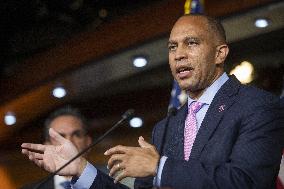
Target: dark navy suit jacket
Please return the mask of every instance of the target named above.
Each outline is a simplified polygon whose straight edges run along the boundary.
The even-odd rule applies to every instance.
[[[54,189],[54,179],[51,179],[49,180],[43,184],[41,185],[39,189]],[[21,188],[22,189],[34,189],[44,180],[39,180],[39,181],[32,183],[26,185]]]
[[[279,99],[268,93],[252,87],[241,85],[237,79],[233,76],[222,86],[215,96],[207,112],[196,137],[192,150],[189,161],[183,161],[183,141],[184,123],[187,112],[187,104],[180,109],[176,115],[170,119],[168,130],[164,146],[164,150],[162,154],[168,157],[162,172],[161,186],[177,189],[200,189],[206,188],[211,189],[218,188],[222,188],[226,189],[235,188],[243,189],[250,188],[260,189],[265,188],[275,188],[275,182],[279,169],[282,152],[284,136],[284,127],[283,116],[281,112]],[[159,150],[165,125],[165,119],[156,125],[153,131],[152,142]],[[121,188],[121,185],[110,185],[111,179],[99,173],[93,184],[93,188]],[[152,188],[153,178],[146,178],[144,179],[136,179],[135,188]]]

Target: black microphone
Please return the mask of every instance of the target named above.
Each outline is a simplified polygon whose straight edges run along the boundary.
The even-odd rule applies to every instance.
[[[177,111],[177,108],[173,107],[170,107],[168,110],[168,112],[165,125],[163,135],[161,140],[161,144],[159,150],[160,155],[162,156],[164,146],[164,142],[165,144],[168,129],[169,121],[171,117],[176,115]]]
[[[62,166],[54,172],[49,174],[49,175],[46,179],[41,182],[36,186],[35,185],[34,189],[39,189],[41,185],[45,183],[55,176],[58,172],[59,172],[76,159],[85,153],[90,149],[103,140],[106,136],[123,123],[123,122],[132,118],[134,114],[134,109],[129,109],[123,114],[121,119],[116,123],[100,137],[96,140],[90,145],[86,148],[84,149],[75,156]]]

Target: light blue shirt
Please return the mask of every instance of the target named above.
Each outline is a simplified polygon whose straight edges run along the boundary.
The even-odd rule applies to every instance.
[[[197,119],[197,125],[198,129],[199,129],[207,111],[214,97],[223,84],[229,79],[228,75],[225,73],[220,77],[210,86],[209,86],[198,100],[198,102],[204,103],[204,104],[200,110],[198,111],[196,115]],[[97,175],[97,169],[89,163],[88,163],[82,174],[78,179],[76,182],[71,184],[73,189],[86,189],[90,188]],[[157,175],[154,180],[154,185],[159,186],[160,186],[162,171],[167,158],[166,156],[162,156],[159,165]],[[194,100],[190,98],[188,98],[188,104],[190,105]]]
[[[228,75],[225,73],[223,73],[218,79],[205,90],[201,97],[197,100],[199,102],[204,103],[204,104],[200,110],[196,113],[197,125],[198,129],[197,127],[198,131],[200,127],[208,109],[214,97],[223,84],[229,79]],[[159,186],[161,181],[162,171],[167,158],[166,156],[162,156],[160,160],[159,166],[158,168],[157,175],[154,180],[154,185]],[[188,95],[188,107],[190,106],[192,102],[197,101],[196,100],[191,99]]]
[[[71,185],[72,189],[89,189],[91,186],[97,175],[97,170],[93,165],[88,162],[83,172],[76,182],[74,184],[71,180]]]

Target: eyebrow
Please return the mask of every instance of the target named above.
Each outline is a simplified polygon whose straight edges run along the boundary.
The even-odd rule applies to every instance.
[[[184,38],[185,41],[192,40],[197,41],[201,41],[201,39],[197,37],[188,37],[190,36]]]
[[[201,38],[197,37],[196,37],[187,36],[183,38],[183,43],[184,41],[193,40],[198,42],[202,41]],[[167,44],[168,45],[172,44],[176,44],[178,43],[174,40],[169,40]]]
[[[167,42],[167,46],[171,44],[176,44],[178,43],[172,40],[170,40]]]

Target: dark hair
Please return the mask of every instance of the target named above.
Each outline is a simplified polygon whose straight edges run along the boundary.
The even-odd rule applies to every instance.
[[[49,130],[51,122],[55,119],[61,116],[73,116],[77,118],[82,122],[83,129],[87,134],[88,130],[88,124],[87,120],[82,114],[79,109],[75,108],[71,106],[68,105],[64,107],[56,110],[50,114],[47,118],[44,123],[44,137],[45,141],[48,141],[49,139]]]
[[[213,17],[198,13],[193,13],[195,14],[187,14],[183,16],[194,16],[198,17],[198,16],[206,19],[208,24],[209,29],[214,32],[214,33],[221,42],[226,43],[226,34],[225,30],[223,26],[219,20]]]

